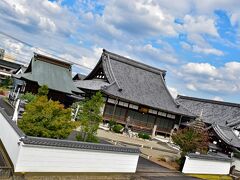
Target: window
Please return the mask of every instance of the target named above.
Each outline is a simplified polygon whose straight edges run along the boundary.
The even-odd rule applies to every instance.
[[[156,114],[157,114],[157,111],[152,109],[149,109],[149,113]]]
[[[114,106],[109,104],[106,104],[105,109],[105,114],[107,114],[112,115],[113,114]]]
[[[130,104],[129,107],[130,108],[138,110],[138,106],[133,104]]]
[[[114,99],[109,98],[108,101],[110,103],[115,104],[116,102],[116,100]]]
[[[126,109],[121,107],[117,106],[115,112],[115,116],[117,116],[124,117],[126,112]]]
[[[174,121],[173,120],[161,117],[158,117],[157,120],[156,125],[157,123],[158,128],[164,130],[171,130],[173,127]]]

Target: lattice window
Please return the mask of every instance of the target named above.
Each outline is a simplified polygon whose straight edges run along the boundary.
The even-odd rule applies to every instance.
[[[96,79],[106,79],[106,77],[104,73],[102,68],[100,68],[97,72],[95,76]]]

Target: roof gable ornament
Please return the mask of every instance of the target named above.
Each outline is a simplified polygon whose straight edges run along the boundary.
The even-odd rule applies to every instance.
[[[122,89],[119,84],[112,69],[112,67],[110,59],[109,54],[107,54],[105,49],[103,50],[104,54],[103,59],[105,60],[107,65],[108,65],[109,69],[110,76],[112,76],[113,80],[113,81],[110,85],[114,84],[115,82],[118,88],[118,91],[121,92],[122,90]]]

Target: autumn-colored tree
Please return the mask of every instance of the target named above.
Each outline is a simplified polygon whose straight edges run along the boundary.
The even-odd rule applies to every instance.
[[[101,109],[103,105],[104,101],[101,93],[99,92],[97,92],[91,99],[84,101],[79,104],[79,111],[77,115],[77,119],[79,119],[81,127],[81,131],[79,135],[77,137],[78,140],[87,141],[92,141],[96,142],[96,133],[99,126],[99,124],[102,120]]]
[[[61,139],[65,138],[71,133],[73,129],[77,127],[78,123],[76,122],[71,121],[71,110],[70,108],[66,109],[65,110],[64,105],[60,104],[58,101],[48,100],[46,93],[49,90],[45,87],[44,86],[42,93],[39,89],[41,95],[37,95],[31,102],[26,105],[24,114],[23,115],[22,119],[18,122],[18,126],[22,129],[25,134],[30,136],[45,137]]]
[[[178,132],[172,135],[173,142],[176,144],[180,147],[182,152],[181,155],[184,156],[188,153],[191,152],[195,152],[197,151],[201,153],[206,153],[208,149],[208,141],[209,137],[208,136],[208,132],[203,130],[202,131],[192,128],[185,128],[178,131]]]

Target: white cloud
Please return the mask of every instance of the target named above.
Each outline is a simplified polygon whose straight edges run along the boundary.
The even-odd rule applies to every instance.
[[[120,29],[120,30],[135,36],[139,36],[155,35],[160,34],[168,36],[176,36],[177,34],[174,26],[175,26],[174,22],[175,18],[170,14],[162,9],[158,4],[153,1],[147,1],[143,0],[137,1],[130,1],[126,0],[118,1],[114,0],[107,3],[102,20],[105,22],[106,26],[112,26],[116,29]]]
[[[218,32],[215,25],[215,20],[211,18],[204,16],[197,16],[195,17],[190,15],[186,15],[183,20],[183,27],[184,31],[189,33],[192,34],[205,34],[217,37],[219,36]]]
[[[183,31],[187,33],[187,39],[189,43],[183,42],[180,43],[183,49],[190,50],[193,52],[202,54],[211,55],[209,54],[220,56],[224,55],[224,53],[220,50],[213,48],[207,41],[203,36],[204,35],[208,35],[219,39],[219,35],[217,30],[215,26],[215,22],[214,19],[208,18],[204,16],[193,17],[187,14],[184,18],[184,24],[182,25]]]
[[[231,62],[229,62],[224,64],[224,66],[218,68],[208,63],[188,63],[182,67],[182,73],[180,74],[181,78],[183,78],[187,85],[186,84],[187,89],[194,91],[202,91],[218,93],[235,93],[240,91],[240,63],[235,61]]]
[[[210,47],[210,48],[205,47],[207,48],[196,46],[198,45],[194,45],[192,48],[192,51],[198,53],[202,53],[208,55],[210,54],[220,56],[224,55],[225,54],[221,51],[217,49],[213,48]]]
[[[186,86],[189,90],[196,91],[197,89],[194,84],[187,84],[187,86]]]
[[[176,88],[172,87],[168,87],[168,89],[173,98],[175,99],[179,93]]]
[[[208,63],[189,63],[183,66],[183,68],[184,72],[190,74],[209,75],[212,76],[217,76],[218,74],[218,73],[215,67],[211,65]]]
[[[216,96],[211,99],[213,100],[220,101],[224,101],[223,98],[219,97],[220,96]]]

